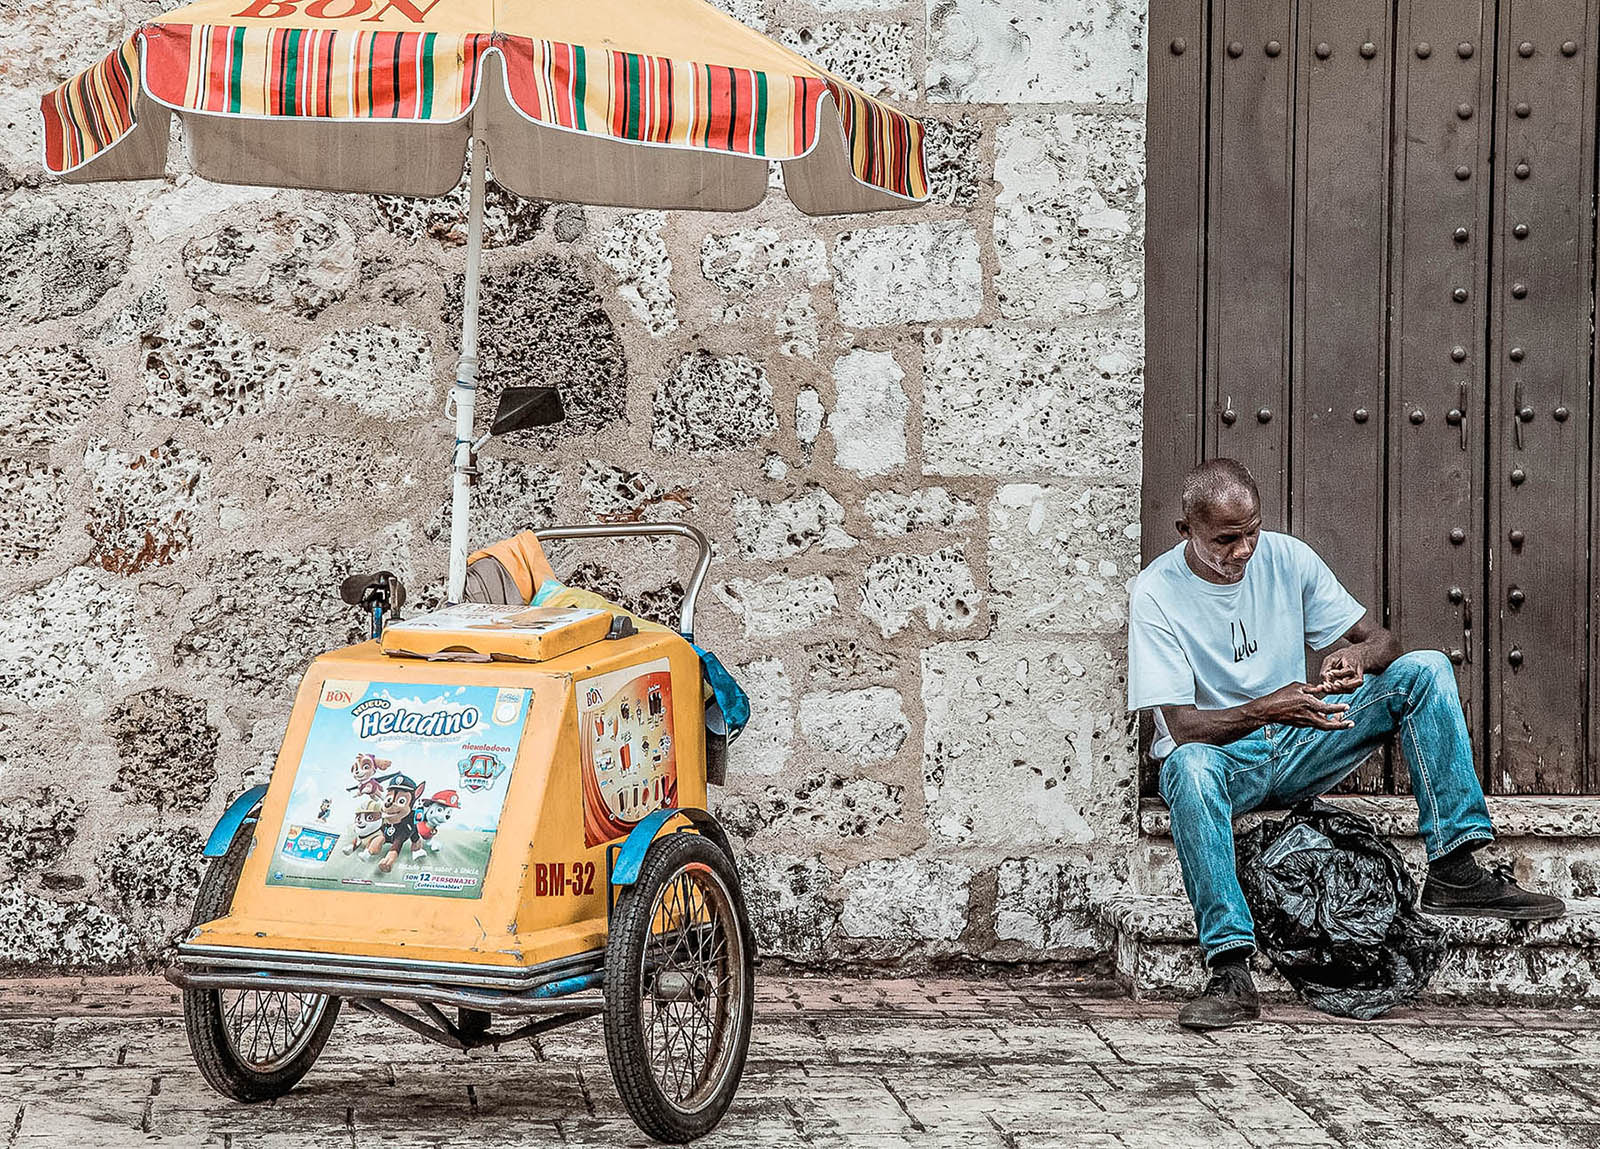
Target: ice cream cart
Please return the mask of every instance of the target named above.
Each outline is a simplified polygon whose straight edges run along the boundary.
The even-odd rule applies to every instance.
[[[754,948],[728,840],[706,810],[707,703],[702,656],[690,642],[695,599],[711,555],[705,535],[683,524],[553,528],[541,537],[676,535],[701,548],[677,632],[596,605],[463,604],[379,628],[377,638],[316,657],[301,683],[270,784],[239,796],[210,837],[211,862],[169,980],[182,987],[189,1040],[206,1079],[225,1095],[251,1102],[281,1095],[311,1068],[346,1002],[457,1049],[503,1043],[597,1014],[603,1016],[608,1056],[619,1093],[642,1128],[659,1139],[682,1142],[709,1130],[727,1108],[741,1073],[752,1020]]]
[[[488,437],[558,420],[561,396],[551,387],[497,384],[496,414],[487,432],[480,397],[478,332],[485,201],[489,179],[526,198],[638,208],[741,212],[762,202],[780,165],[782,190],[803,213],[821,215],[912,207],[930,196],[922,124],[699,0],[436,0],[432,1],[195,0],[154,18],[41,100],[44,169],[69,181],[162,179],[177,119],[193,175],[221,183],[429,197],[447,194],[469,173],[459,361],[443,414],[452,430],[449,569],[443,614],[393,623],[403,589],[384,571],[345,586],[371,619],[371,641],[315,657],[301,684],[270,785],[241,794],[209,837],[210,868],[170,977],[183,987],[189,1036],[206,1079],[227,1097],[256,1101],[282,1095],[312,1066],[344,1001],[459,1049],[524,1037],[585,1017],[603,1015],[612,1073],[628,1109],[651,1136],[681,1142],[711,1129],[727,1106],[741,1071],[751,1020],[753,947],[726,838],[704,809],[708,771],[738,724],[741,697],[716,660],[691,644],[693,602],[711,555],[705,537],[684,524],[561,528],[541,537],[664,532],[693,540],[701,549],[677,634],[580,595],[540,599],[541,582],[559,582],[526,539],[469,565],[470,490]]]

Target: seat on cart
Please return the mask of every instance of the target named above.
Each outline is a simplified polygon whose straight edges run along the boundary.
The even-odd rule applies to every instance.
[[[639,630],[672,630],[641,617],[593,592],[560,583],[534,532],[526,531],[469,555],[464,595],[464,601],[495,604],[582,608],[605,611],[630,618]],[[702,664],[702,684],[706,705],[708,778],[719,785],[724,779],[726,748],[744,728],[749,716],[749,698],[714,654],[696,645]]]

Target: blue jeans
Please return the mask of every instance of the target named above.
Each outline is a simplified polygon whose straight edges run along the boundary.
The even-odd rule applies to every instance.
[[[1419,828],[1430,862],[1466,843],[1492,841],[1494,834],[1477,774],[1452,667],[1444,655],[1434,650],[1405,653],[1381,674],[1369,674],[1357,691],[1328,698],[1346,703],[1353,728],[1333,731],[1272,724],[1225,746],[1196,743],[1181,744],[1162,762],[1159,789],[1172,813],[1172,830],[1186,890],[1196,915],[1200,942],[1208,959],[1224,951],[1254,948],[1254,924],[1236,876],[1232,817],[1270,803],[1285,806],[1326,792],[1358,767],[1398,729],[1419,811]]]

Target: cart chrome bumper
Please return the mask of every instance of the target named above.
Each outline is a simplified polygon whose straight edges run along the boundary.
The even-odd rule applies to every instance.
[[[601,1012],[605,1003],[598,991],[603,979],[603,950],[513,971],[451,963],[381,959],[187,944],[180,946],[177,962],[166,970],[166,979],[183,989],[248,989],[269,992],[318,993],[350,999],[388,999],[435,1003],[505,1014],[565,1014]]]

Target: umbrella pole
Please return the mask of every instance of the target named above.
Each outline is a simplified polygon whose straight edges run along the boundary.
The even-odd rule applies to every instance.
[[[447,602],[461,602],[464,593],[468,548],[471,481],[475,474],[473,454],[474,403],[478,376],[478,335],[480,271],[485,193],[485,162],[481,126],[481,101],[473,107],[467,251],[462,303],[461,355],[446,414],[453,410],[455,426],[449,567]]]

